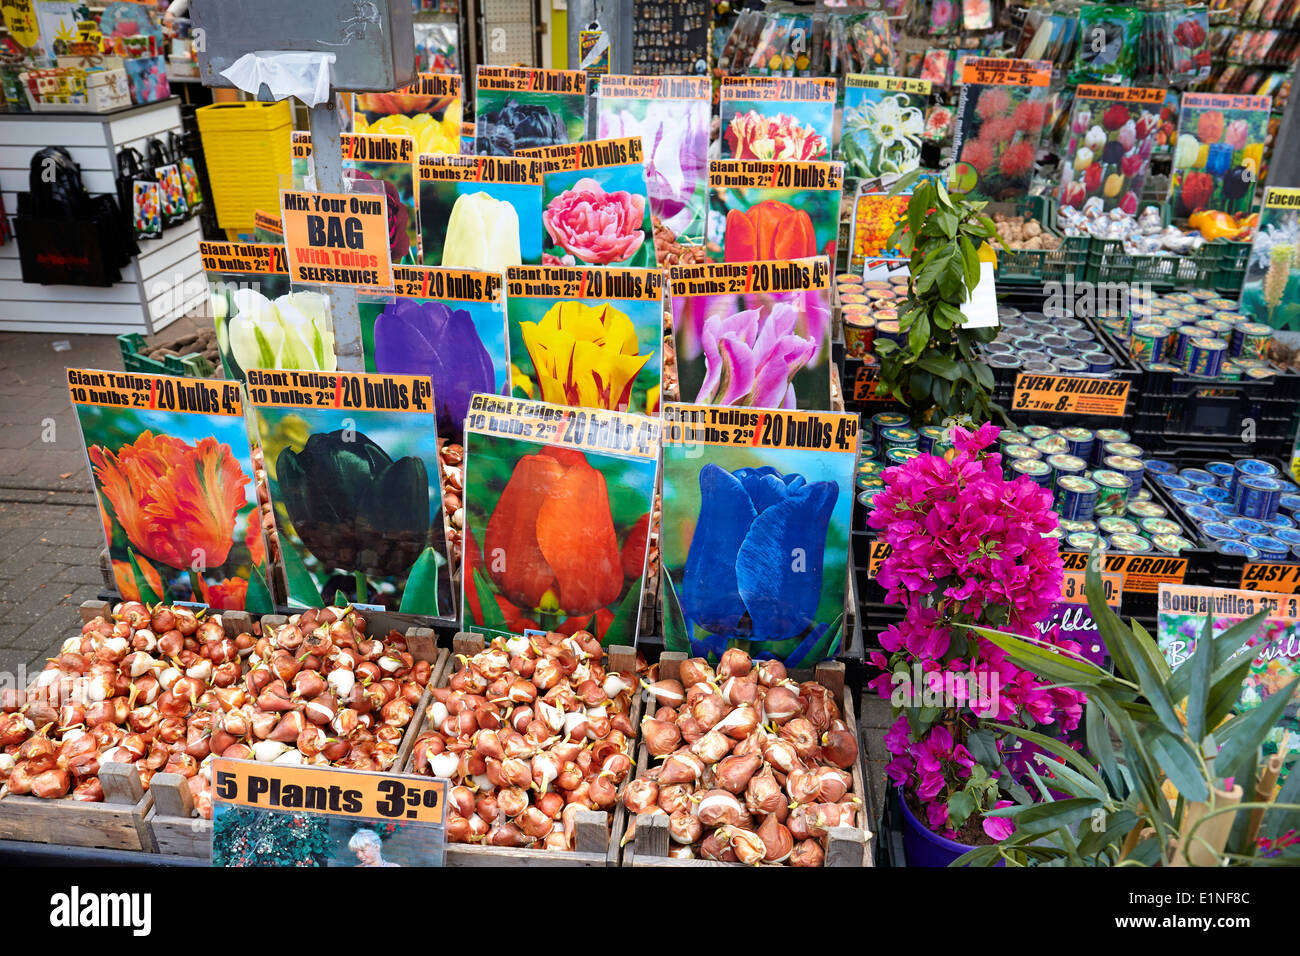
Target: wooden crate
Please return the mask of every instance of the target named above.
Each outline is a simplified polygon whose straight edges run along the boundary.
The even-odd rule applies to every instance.
[[[144,791],[138,772],[131,765],[110,763],[103,766],[99,773],[105,796],[104,802],[84,802],[66,798],[55,800],[9,794],[0,800],[0,839],[107,849],[153,852],[152,841],[144,819],[152,804],[152,796]]]
[[[620,798],[613,811],[580,811],[575,818],[575,850],[567,852],[447,843],[444,866],[574,866],[581,867],[618,866],[620,850],[619,841],[625,825],[625,810]],[[472,657],[484,649],[485,641],[482,635],[460,632],[453,639],[452,656]],[[635,671],[635,648],[617,645],[607,649],[611,670]],[[413,742],[425,730],[427,719],[426,709],[422,707],[407,736]],[[637,747],[642,694],[636,693],[629,717],[638,734],[632,745]],[[459,667],[450,666],[445,669],[437,686],[444,686]],[[413,759],[408,754],[408,762],[402,767],[405,772],[412,772]]]
[[[155,799],[145,818],[157,852],[190,857],[209,858],[211,853],[212,821],[198,816],[186,777],[174,774],[156,774],[151,780],[150,792]],[[416,709],[417,716],[423,713],[431,699],[428,688],[438,685],[451,656],[446,649],[439,651],[433,643],[435,634],[427,628],[408,628],[406,634],[408,649],[418,660],[430,660],[432,666],[429,682]],[[244,631],[253,632],[250,616],[242,612],[223,612],[223,630],[232,637]],[[414,716],[405,731],[393,768],[405,767],[416,736],[410,731],[417,724]],[[286,623],[284,616],[266,615],[260,621],[263,630]],[[381,630],[367,619],[367,636],[386,635],[389,629]],[[421,656],[432,651],[433,658]]]
[[[867,782],[861,752],[851,771],[853,792],[862,802],[857,814],[857,825],[853,827],[842,826],[828,829],[824,866],[845,867],[873,867]],[[743,864],[698,859],[680,860],[668,856],[669,843],[668,816],[661,814],[638,814],[635,836],[624,849],[622,866],[698,867],[703,866],[739,867]],[[812,679],[834,692],[848,730],[857,740],[859,735],[851,692],[846,692],[844,663],[822,661],[811,674],[800,671],[792,672],[790,677],[800,681]],[[678,679],[680,664],[688,656],[677,652],[665,652],[660,659],[659,679]],[[650,756],[643,743],[638,748],[637,777],[649,768]]]

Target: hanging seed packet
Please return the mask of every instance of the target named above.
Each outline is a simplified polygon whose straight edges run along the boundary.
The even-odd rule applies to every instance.
[[[355,93],[354,133],[409,137],[414,141],[416,154],[435,153],[452,154],[461,153],[462,84],[460,75],[421,73],[412,85],[404,90],[388,93]]]
[[[419,616],[452,617],[454,608],[444,528],[434,396],[428,377],[344,372],[327,373],[251,370],[246,384],[260,434],[275,522],[284,558],[287,591],[291,607],[316,607],[336,601],[340,593],[348,601]]]
[[[589,631],[607,645],[636,643],[659,450],[659,420],[645,416],[592,409],[577,409],[523,400],[476,394],[465,425],[463,629],[491,635],[516,635],[528,630]]]
[[[1104,210],[1119,208],[1130,215],[1136,215],[1160,126],[1159,112],[1165,100],[1165,91],[1160,89],[1087,85],[1078,87],[1070,117],[1066,152],[1061,165],[1058,198],[1062,205],[1080,209],[1093,197],[1101,197]]]
[[[707,155],[709,140],[711,86],[707,77],[604,76],[599,83],[597,105],[597,135],[599,139],[641,137],[650,205],[657,241],[662,234],[664,244],[702,245],[704,239],[707,204]]]
[[[1131,79],[1136,74],[1137,58],[1143,21],[1143,12],[1131,7],[1085,4],[1079,11],[1079,36],[1072,77],[1076,81],[1098,81],[1121,82]]]
[[[215,322],[218,347],[226,377],[243,381],[249,368],[317,370],[331,371],[336,368],[334,333],[329,297],[314,291],[292,291],[286,248],[281,244],[200,242],[200,253],[209,286],[209,304]]]
[[[1164,53],[1168,64],[1167,74],[1170,82],[1185,82],[1203,80],[1209,76],[1211,67],[1211,52],[1209,44],[1209,12],[1206,6],[1194,6],[1165,12],[1169,22]]]
[[[266,551],[254,482],[253,458],[243,407],[243,392],[238,382],[105,371],[68,369],[69,392],[86,449],[115,580],[122,599],[149,603],[193,600],[217,609],[269,613],[273,610],[267,575]]]
[[[976,31],[989,29],[993,26],[991,0],[963,0],[962,4],[963,26],[966,31]]]
[[[1285,330],[1294,334],[1300,332],[1300,188],[1268,187],[1262,207],[1262,213],[1254,238],[1245,274],[1240,303],[1242,312],[1251,316],[1254,322],[1265,323],[1276,330]]]
[[[393,296],[363,298],[358,304],[366,371],[427,377],[432,380],[439,436],[459,443],[470,398],[476,392],[508,394],[509,367],[501,273],[400,266],[395,268]]]
[[[1012,60],[973,57],[965,59],[960,68],[962,81],[953,140],[953,155],[958,157],[950,181],[951,188],[993,201],[1020,198],[1027,194],[1032,176],[1039,142],[1047,117],[1051,66],[1044,61]]]
[[[834,127],[836,81],[832,78],[804,79],[769,77],[740,77],[724,76],[720,90],[721,146],[723,159],[816,161],[829,159]]]
[[[931,81],[910,78],[851,74],[845,78],[843,113],[837,158],[844,162],[845,177],[857,179],[878,179],[885,176],[899,176],[918,168],[925,125],[925,114],[931,91]]]
[[[719,263],[673,267],[669,272],[674,341],[680,394],[699,404],[788,409],[821,409],[830,408],[830,261],[824,257],[783,262]]]
[[[477,71],[475,148],[480,155],[511,156],[518,150],[580,142],[585,136],[586,71],[550,70],[507,67],[480,66]]]
[[[1170,189],[1171,214],[1175,220],[1183,221],[1199,211],[1219,211],[1235,215],[1249,212],[1262,167],[1271,103],[1271,97],[1239,94],[1187,93],[1182,96]]]
[[[419,159],[419,217],[424,265],[497,272],[503,272],[508,266],[541,263],[543,251],[542,188],[541,164],[536,160],[513,157],[493,157],[422,155]]]
[[[254,210],[254,242],[261,243],[283,244],[284,238],[283,224],[277,212],[273,213],[260,210]]]
[[[538,160],[542,164],[543,190],[544,264],[649,267],[657,265],[641,140],[640,136],[621,139],[589,141],[578,144],[519,151],[519,157]]]
[[[949,85],[951,79],[950,72],[952,64],[949,51],[931,49],[925,51],[920,73],[920,78],[928,81],[934,85],[942,87]]]
[[[507,269],[507,321],[512,395],[561,405],[652,414],[658,411],[661,393],[663,320],[662,275],[657,269],[627,269],[518,266]]]
[[[756,658],[776,658],[791,667],[807,667],[835,655],[840,647],[858,416],[829,412],[773,411],[667,404],[663,418],[662,526],[660,545],[664,585],[663,608],[665,649],[717,659],[726,647],[738,643]]]
[[[839,224],[839,210],[843,178],[843,163],[816,163],[715,160],[710,162],[710,214],[708,251],[711,259],[729,262],[794,259],[825,255],[834,260]]]
[[[388,224],[390,232],[390,254],[393,264],[414,264],[419,262],[419,233],[416,212],[415,165],[416,155],[414,141],[408,136],[394,136],[343,134],[340,139],[345,178],[382,182],[388,205]],[[311,168],[312,144],[310,133],[294,132],[291,148],[295,162],[305,162],[307,174],[315,175]],[[295,172],[296,188],[302,188],[306,180],[299,181]]]

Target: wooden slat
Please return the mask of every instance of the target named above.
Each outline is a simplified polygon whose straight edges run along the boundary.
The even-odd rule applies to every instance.
[[[150,790],[154,797],[155,812],[160,816],[190,818],[195,810],[193,795],[188,783],[188,779],[182,775],[171,773],[157,773],[150,780]]]
[[[4,260],[13,263],[15,278],[5,278],[4,273],[9,271],[0,263],[0,302],[31,301],[45,303],[68,303],[80,306],[87,304],[128,304],[134,302],[138,308],[139,299],[138,290],[134,284],[118,283],[109,287],[67,286],[45,286],[33,283],[24,283],[18,278],[19,268],[18,260]]]

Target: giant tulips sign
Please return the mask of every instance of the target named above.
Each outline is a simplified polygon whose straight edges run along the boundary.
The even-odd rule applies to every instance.
[[[460,75],[421,73],[411,86],[403,90],[385,93],[360,93],[355,95],[354,133],[410,137],[414,142],[416,154],[459,153],[462,118],[462,84]]]
[[[681,394],[700,404],[779,408],[828,408],[830,404],[830,261],[824,257],[784,262],[716,263],[694,266],[674,266],[670,271],[673,329]]]
[[[363,299],[359,304],[364,358],[367,371],[429,377],[433,384],[439,436],[458,443],[471,396],[477,392],[504,394],[509,389],[509,361],[502,296],[502,278],[500,273],[399,266],[394,269],[395,295]]]
[[[307,608],[334,601],[340,593],[352,601],[421,616],[451,616],[454,608],[449,576],[437,448],[435,397],[428,377],[354,373],[308,373],[253,370],[248,373],[248,391],[260,431],[276,525],[283,552],[289,605]]]
[[[334,370],[336,363],[332,317],[328,296],[309,291],[291,292],[286,250],[282,244],[215,242],[200,242],[200,251],[209,286],[209,304],[215,323],[219,350],[227,378],[243,380],[247,368]]]
[[[591,632],[605,644],[632,644],[636,641],[659,444],[659,422],[653,418],[592,409],[578,409],[479,394],[472,399],[465,430],[465,524],[462,618],[464,628],[490,634],[518,634],[527,629]]]
[[[419,216],[424,264],[431,266],[501,272],[509,266],[542,262],[542,166],[535,160],[514,158],[441,155],[422,155],[419,159]]]
[[[475,148],[479,155],[512,156],[517,150],[576,143],[584,138],[587,73],[580,71],[481,66],[477,68],[475,104],[476,112]]]
[[[838,162],[784,162],[713,160],[709,168],[710,214],[708,252],[711,259],[733,262],[792,259],[821,255],[834,259],[839,226],[839,211],[843,179],[843,164]]]
[[[251,448],[243,414],[241,389],[238,382],[68,369],[69,392],[83,436],[117,588],[123,599],[151,603],[184,599],[210,604],[215,609],[268,613],[273,609],[267,578],[265,542],[257,504]]]
[[[523,266],[507,270],[507,317],[513,396],[587,408],[654,413],[658,410],[662,376],[662,275],[655,269],[592,269]]]
[[[520,151],[518,156],[541,160],[543,173],[543,221],[547,243],[542,262],[550,264],[643,267],[657,265],[641,140],[640,136]]]
[[[741,646],[754,658],[777,658],[792,667],[805,667],[835,655],[840,646],[857,429],[857,415],[822,412],[772,411],[669,404],[664,409],[661,555],[664,572],[664,634],[666,649],[717,659],[728,646]]]

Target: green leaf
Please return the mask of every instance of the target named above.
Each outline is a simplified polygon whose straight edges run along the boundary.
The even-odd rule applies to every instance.
[[[991,772],[997,770],[1003,763],[996,744],[997,738],[993,733],[987,730],[976,730],[967,735],[966,745],[974,759]]]
[[[958,220],[957,214],[950,209],[941,209],[927,221],[927,225],[931,224],[944,236],[951,240],[957,236]]]
[[[602,646],[607,647],[613,644],[635,645],[639,626],[641,589],[640,582],[636,581],[621,602],[612,622],[601,639]]]
[[[281,548],[282,561],[285,571],[289,604],[294,607],[317,608],[323,606],[326,602],[315,580],[304,563],[300,553],[285,540],[286,546]]]
[[[1147,743],[1153,755],[1179,793],[1186,799],[1193,802],[1201,802],[1208,798],[1209,790],[1196,755],[1181,738],[1154,728]]]
[[[1068,799],[1034,804],[1028,807],[1017,807],[1005,808],[1001,811],[991,811],[985,816],[1009,815],[1004,811],[1019,810],[1014,816],[1014,821],[1018,830],[1022,829],[1028,834],[1045,834],[1062,827],[1071,828],[1080,821],[1091,817],[1093,810],[1103,806],[1099,800],[1088,798],[1066,798]]]
[[[1259,629],[1268,612],[1261,610],[1249,618],[1241,620],[1216,636],[1212,640],[1211,687],[1230,671],[1237,669],[1241,660],[1233,660],[1234,656]],[[1188,695],[1191,673],[1189,662],[1185,661],[1173,674],[1168,685],[1171,699],[1180,700]],[[1251,659],[1256,655],[1252,649],[1242,659]]]
[[[439,600],[440,570],[447,560],[433,546],[427,546],[413,564],[408,574],[399,609],[401,613],[432,616],[439,616]]]
[[[340,589],[336,589],[333,603],[336,608],[346,608],[350,603],[345,593]]]
[[[129,563],[141,602],[150,605],[157,604],[162,598],[152,588],[140,567],[133,549],[128,546],[127,550]],[[201,594],[194,594],[192,600],[197,602],[202,600]]]
[[[1268,732],[1278,723],[1300,684],[1300,678],[1296,678],[1279,690],[1274,692],[1253,709],[1232,719],[1226,724],[1216,729],[1215,733],[1220,745],[1214,768],[1215,775],[1220,778],[1239,777],[1248,785],[1247,772],[1253,770],[1257,752]]]
[[[1167,804],[1161,792],[1161,785],[1164,775],[1152,757],[1132,720],[1105,691],[1095,690],[1089,693],[1090,703],[1096,703],[1103,711],[1106,717],[1118,733],[1128,772],[1134,777],[1134,782],[1149,816],[1162,832],[1167,830],[1172,823]],[[1162,844],[1166,842],[1169,834],[1165,832]]]
[[[787,665],[796,669],[810,667],[828,658],[840,637],[843,620],[843,613],[841,613],[812,647],[810,647],[797,661],[786,661]]]
[[[691,646],[684,615],[679,602],[671,575],[665,569],[660,573],[663,584],[663,625],[666,650],[691,653]]]
[[[1101,708],[1089,703],[1085,708],[1085,729],[1088,748],[1092,756],[1097,760],[1113,791],[1122,796],[1125,792],[1122,778],[1119,772],[1108,726]]]
[[[923,312],[917,319],[908,333],[908,344],[912,354],[917,355],[924,351],[929,342],[930,336],[930,325],[928,317]]]
[[[1266,812],[1260,828],[1260,836],[1275,839],[1291,830],[1300,830],[1300,809],[1283,809],[1280,805],[1286,804],[1294,806],[1300,804],[1300,765],[1293,764],[1285,782],[1274,802],[1277,807]]]
[[[1109,674],[1084,659],[1071,657],[1057,650],[1048,650],[1043,646],[1020,637],[977,626],[962,625],[968,627],[1006,652],[1014,663],[1050,680],[1090,687],[1111,679]]]
[[[1213,647],[1212,615],[1207,615],[1204,630],[1190,661],[1191,675],[1185,711],[1187,722],[1186,732],[1189,739],[1199,744],[1205,733],[1205,721]]]
[[[1130,638],[1125,639],[1125,644],[1143,694],[1149,701],[1161,724],[1171,735],[1180,736],[1185,732],[1166,693],[1165,684],[1168,674],[1160,674],[1147,652],[1143,638],[1150,643],[1150,638],[1135,620]]]
[[[954,829],[960,828],[976,809],[976,802],[974,797],[968,790],[959,790],[949,798],[948,804],[949,822]]]
[[[500,607],[497,602],[490,585],[476,566],[472,572],[474,585],[483,622],[472,622],[476,625],[504,633],[509,633],[509,628]],[[468,601],[462,611],[462,616],[466,624],[470,624]]]
[[[1105,826],[1102,830],[1091,829],[1091,819],[1084,824],[1088,829],[1079,841],[1078,850],[1081,855],[1087,857],[1096,856],[1109,846],[1119,843],[1138,823],[1138,817],[1132,810],[1122,809],[1116,812],[1104,814]]]
[[[917,365],[923,369],[949,381],[956,380],[961,372],[957,363],[950,358],[937,351],[929,351],[918,360]]]
[[[1074,767],[1081,774],[1087,778],[1089,784],[1100,792],[1099,799],[1105,799],[1105,784],[1092,766],[1076,751],[1061,741],[1036,732],[1000,723],[990,723],[994,727],[1030,742]]]
[[[249,614],[260,615],[272,614],[275,610],[273,599],[266,582],[266,565],[253,567],[248,579],[248,586],[243,610]]]
[[[960,245],[965,281],[967,288],[972,290],[978,285],[981,270],[978,252],[971,240],[962,235]]]
[[[990,391],[994,388],[995,380],[991,368],[985,363],[978,361],[971,361],[970,366],[974,372],[977,383],[983,388]]]

